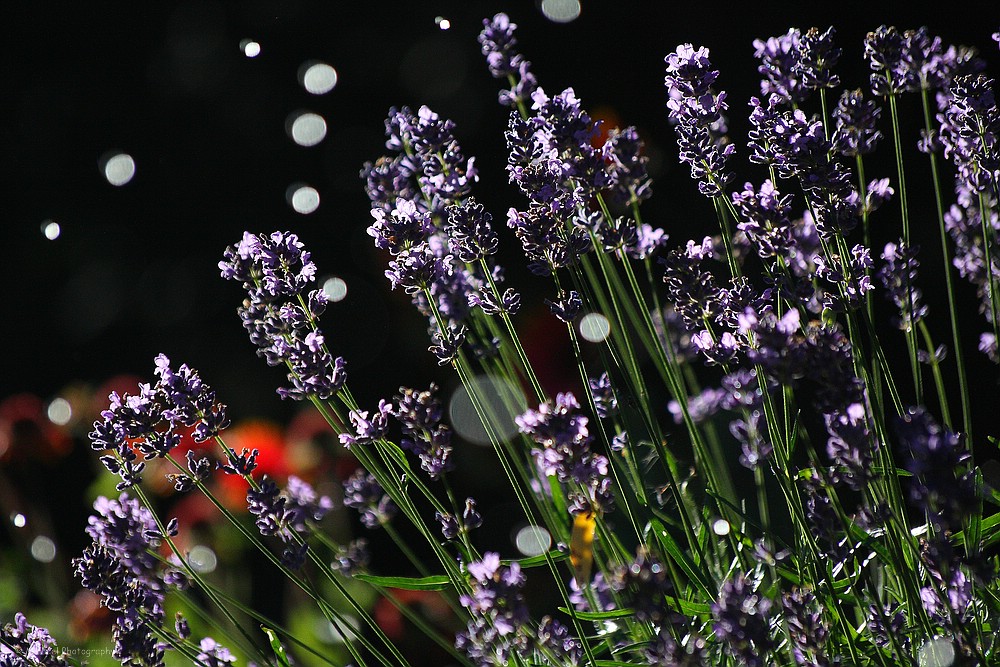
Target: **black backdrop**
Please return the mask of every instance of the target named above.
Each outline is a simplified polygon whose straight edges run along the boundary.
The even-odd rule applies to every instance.
[[[676,242],[712,231],[712,213],[679,164],[664,110],[663,57],[681,41],[707,45],[721,74],[718,86],[729,91],[732,133],[742,148],[748,97],[758,91],[751,39],[783,33],[789,26],[836,25],[844,53],[839,70],[846,86],[864,85],[867,75],[861,57],[864,33],[885,21],[903,28],[927,24],[947,41],[974,44],[996,65],[997,49],[989,37],[999,19],[957,4],[921,16],[913,3],[693,3],[584,0],[580,18],[564,25],[551,22],[533,2],[474,2],[356,3],[301,0],[293,2],[82,3],[8,2],[0,10],[8,37],[3,58],[3,184],[0,274],[5,295],[0,333],[0,397],[24,390],[51,397],[69,380],[99,381],[121,372],[149,375],[156,352],[196,366],[238,414],[288,414],[271,390],[281,377],[256,359],[233,311],[241,298],[236,286],[222,282],[215,267],[222,250],[245,230],[292,229],[310,246],[322,274],[344,277],[349,298],[329,311],[324,326],[335,348],[351,362],[351,387],[366,401],[390,393],[401,383],[423,384],[431,375],[450,382],[432,363],[419,317],[387,288],[382,265],[364,232],[370,218],[357,170],[382,152],[382,121],[389,106],[426,104],[456,122],[458,139],[482,170],[476,193],[502,221],[507,206],[523,204],[503,173],[505,111],[495,103],[496,85],[485,69],[475,38],[483,18],[503,9],[518,23],[522,50],[549,92],[572,85],[591,112],[615,113],[622,123],[638,125],[654,159],[654,198],[647,204],[645,219],[665,227]],[[286,117],[303,108],[323,115],[328,125],[327,138],[315,147],[300,148],[286,135]],[[307,60],[323,60],[337,68],[340,83],[327,95],[312,96],[297,83],[297,69]],[[132,155],[137,165],[135,178],[122,188],[109,185],[98,166],[101,156],[116,149]],[[299,181],[319,190],[321,207],[308,217],[295,213],[286,202],[286,188]],[[261,55],[248,59],[238,47],[246,37],[261,44]],[[61,237],[49,242],[39,229],[49,219],[61,225]],[[920,181],[911,185],[917,208],[931,204]],[[889,161],[870,168],[870,175],[894,175]],[[919,115],[918,101],[909,99],[902,108]],[[447,32],[434,21],[439,15],[451,21]],[[512,275],[523,273],[514,253]],[[925,216],[915,212],[915,229],[920,229]],[[543,287],[529,278],[524,287]]]

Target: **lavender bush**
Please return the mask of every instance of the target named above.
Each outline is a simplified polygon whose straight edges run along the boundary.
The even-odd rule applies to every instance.
[[[361,467],[344,482],[342,505],[357,511],[365,527],[386,532],[420,577],[371,569],[364,538],[341,545],[319,525],[335,503],[295,476],[283,487],[257,471],[259,451],[226,444],[227,409],[195,370],[158,356],[154,380],[125,395],[113,394],[90,438],[122,495],[98,500],[87,532],[94,542],[74,562],[78,579],[114,614],[114,657],[123,664],[160,665],[178,656],[201,665],[230,665],[239,655],[256,664],[410,665],[422,658],[402,653],[372,613],[371,592],[385,597],[458,665],[998,665],[1000,497],[974,459],[995,441],[986,420],[971,413],[972,365],[996,374],[1000,267],[1000,117],[990,80],[973,48],[946,45],[927,31],[877,27],[862,45],[871,80],[844,85],[836,64],[856,47],[838,45],[834,29],[796,30],[753,42],[761,95],[734,109],[706,48],[683,44],[665,57],[666,113],[676,133],[678,153],[718,222],[718,235],[689,240],[678,223],[665,230],[643,220],[641,204],[654,193],[641,138],[634,127],[601,130],[572,89],[546,90],[519,49],[513,22],[500,13],[485,22],[478,41],[510,115],[506,131],[508,180],[524,195],[520,205],[496,216],[475,199],[476,163],[459,146],[460,128],[427,107],[391,109],[385,123],[387,153],[361,169],[373,214],[368,233],[386,261],[385,276],[427,320],[430,354],[460,377],[524,521],[552,536],[535,557],[519,558],[482,548],[476,531],[486,523],[484,503],[455,494],[449,479],[468,445],[448,425],[438,386],[406,388],[374,405],[359,405],[350,390],[349,362],[328,348],[319,322],[329,306],[309,253],[294,232],[249,233],[222,253],[221,275],[243,289],[239,316],[259,356],[286,374],[280,397],[311,403]],[[143,479],[158,460],[178,492],[204,494],[346,639],[345,654],[326,654],[206,580],[177,541],[177,524],[154,514]],[[545,282],[550,315],[564,323],[579,373],[579,391],[550,394],[534,369],[515,322],[528,297],[505,285],[498,249],[516,240],[532,275]],[[19,616],[1,632],[0,665],[72,664],[48,633]],[[246,484],[246,513],[233,511],[205,483],[216,468]],[[937,210],[910,210],[906,177],[919,170],[932,176]],[[910,238],[912,225],[937,225],[943,264],[927,258]],[[169,615],[175,597],[218,622],[212,636],[194,636],[185,614]],[[901,131],[899,99],[918,94],[924,111],[919,137]],[[446,612],[434,616],[401,603],[401,592],[431,592]],[[865,162],[875,150],[893,151],[897,169],[869,180]],[[947,311],[931,313],[923,287],[944,278]],[[751,128],[746,141],[729,136],[727,116],[747,112]],[[956,296],[964,289],[977,294],[980,318],[963,317]],[[950,338],[936,341],[927,322],[932,315],[950,322]],[[961,334],[978,336],[981,357],[965,358]],[[173,454],[184,432],[209,448]],[[916,146],[927,158],[906,161]]]

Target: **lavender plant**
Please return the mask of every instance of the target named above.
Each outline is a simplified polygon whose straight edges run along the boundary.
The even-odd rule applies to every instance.
[[[246,291],[239,315],[259,356],[288,376],[280,397],[312,404],[361,467],[345,481],[341,504],[357,511],[365,528],[384,531],[421,577],[371,571],[364,538],[339,544],[319,525],[335,503],[298,477],[283,487],[257,472],[258,451],[226,445],[227,409],[193,369],[156,357],[156,380],[129,395],[114,395],[90,437],[122,496],[98,501],[87,532],[94,542],[74,563],[82,585],[98,594],[114,616],[115,657],[124,664],[161,665],[174,653],[200,665],[230,664],[236,652],[257,664],[342,663],[207,582],[177,542],[177,522],[160,520],[142,488],[149,462],[163,458],[178,492],[204,494],[343,636],[352,665],[410,665],[420,659],[400,652],[359,590],[381,594],[460,665],[998,665],[1000,493],[988,484],[976,459],[996,443],[988,421],[970,412],[970,376],[962,350],[956,294],[970,281],[986,321],[976,365],[998,363],[999,121],[993,87],[973,49],[944,44],[926,31],[878,27],[864,41],[870,84],[841,91],[832,111],[826,95],[842,86],[835,68],[844,51],[831,29],[795,30],[753,43],[762,94],[749,100],[747,142],[729,137],[729,102],[707,48],[684,43],[665,57],[666,115],[676,134],[678,153],[718,221],[718,234],[690,240],[679,225],[663,231],[643,220],[641,206],[653,193],[641,138],[635,128],[615,128],[603,135],[572,88],[547,93],[518,49],[514,23],[500,13],[485,23],[478,40],[509,116],[507,174],[522,202],[497,219],[474,196],[477,168],[459,145],[460,127],[426,107],[391,109],[385,124],[387,153],[361,169],[374,220],[366,230],[385,259],[389,285],[406,293],[427,324],[431,355],[455,373],[471,400],[522,519],[553,537],[537,556],[518,558],[484,547],[477,531],[488,524],[482,502],[455,495],[450,479],[468,447],[446,422],[438,387],[408,388],[374,406],[358,405],[348,383],[347,362],[328,347],[319,322],[328,306],[309,252],[293,232],[248,233],[224,252],[219,271]],[[550,314],[564,324],[580,377],[576,391],[550,394],[521,341],[515,319],[528,296],[505,287],[497,248],[517,241],[529,272],[546,285]],[[910,232],[935,214],[909,210],[907,176],[922,169],[933,178],[948,306],[950,341],[934,341],[924,291],[934,275]],[[66,664],[48,634],[19,617],[1,633],[0,664]],[[168,624],[168,599],[197,599],[221,638],[193,638],[185,617]],[[248,520],[219,500],[206,482],[214,468],[245,482]],[[432,591],[446,603],[447,619],[433,619],[398,602],[400,591]],[[904,136],[897,100],[919,92],[924,110],[922,135]],[[868,181],[865,160],[891,137],[897,171]],[[597,314],[608,324],[607,335],[585,348],[582,317]],[[183,428],[215,453],[172,455]],[[525,398],[487,393],[482,377],[522,390]],[[889,242],[874,248],[875,223],[892,229]],[[892,345],[905,345],[907,368],[896,368]],[[918,146],[926,161],[903,159]]]

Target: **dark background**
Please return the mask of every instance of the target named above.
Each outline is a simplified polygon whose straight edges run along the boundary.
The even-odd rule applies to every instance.
[[[388,292],[383,263],[364,232],[371,219],[357,170],[383,153],[383,120],[389,106],[426,104],[454,121],[465,153],[476,156],[482,177],[474,192],[502,222],[507,207],[523,205],[522,197],[506,183],[503,131],[506,117],[475,41],[483,17],[503,10],[519,25],[520,47],[550,93],[572,85],[590,112],[638,126],[653,159],[654,197],[645,207],[645,220],[664,227],[678,243],[714,230],[714,215],[678,162],[664,108],[663,57],[682,41],[708,46],[721,73],[718,87],[729,91],[731,134],[743,149],[747,98],[758,90],[751,40],[783,33],[791,26],[835,25],[844,54],[838,69],[846,87],[864,85],[868,76],[861,58],[863,34],[884,22],[907,28],[927,24],[947,42],[976,44],[996,66],[995,19],[956,3],[922,16],[912,3],[803,3],[788,5],[583,0],[579,19],[564,25],[546,19],[534,2],[299,2],[196,2],[131,4],[4,2],[0,21],[8,32],[3,60],[2,179],[6,192],[0,212],[0,274],[5,293],[0,338],[0,397],[27,390],[48,399],[73,379],[97,383],[122,372],[150,377],[157,352],[198,368],[237,414],[289,414],[272,391],[282,376],[256,359],[235,314],[241,291],[220,279],[216,265],[224,248],[248,231],[294,230],[313,252],[321,274],[345,278],[349,298],[331,308],[323,323],[335,351],[349,359],[351,388],[366,402],[388,394],[401,384],[452,379],[433,365],[420,319],[402,298]],[[329,134],[319,146],[300,148],[285,133],[288,114],[305,108],[325,116]],[[313,96],[297,83],[297,69],[307,60],[327,61],[339,71],[339,84],[327,95]],[[136,177],[122,188],[109,185],[99,167],[100,156],[117,149],[134,156]],[[936,234],[925,174],[913,170],[914,229]],[[524,275],[523,262],[511,253],[512,276],[530,291],[520,324],[529,328],[547,284]],[[294,182],[309,183],[322,195],[319,210],[305,217],[291,210],[285,191]],[[868,171],[870,176],[895,176],[888,143]],[[915,97],[901,103],[908,130],[916,131],[920,105]],[[238,48],[245,37],[261,43],[261,55],[248,59]],[[40,231],[45,220],[59,222],[63,234],[51,242]],[[737,182],[761,177],[736,159]],[[967,339],[986,326],[970,312]],[[434,17],[449,18],[452,28],[441,31]],[[923,260],[940,276],[940,259]],[[515,249],[512,237],[502,236],[506,250]],[[943,302],[931,304],[943,317]],[[971,346],[970,361],[981,361]]]

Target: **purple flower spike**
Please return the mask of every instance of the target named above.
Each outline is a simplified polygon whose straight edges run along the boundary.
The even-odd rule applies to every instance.
[[[530,70],[530,64],[515,49],[517,42],[514,33],[517,25],[511,22],[506,14],[498,13],[491,19],[483,19],[484,28],[478,38],[482,52],[486,58],[490,73],[494,78],[510,83],[511,88],[502,90],[499,95],[500,104],[516,109],[518,105],[526,102],[537,87],[537,82]]]
[[[646,166],[649,158],[642,154],[643,143],[634,127],[628,127],[623,130],[612,129],[602,149],[603,158],[610,164],[611,191],[613,200],[625,205],[636,204],[652,196],[651,185]]]
[[[341,390],[346,379],[345,363],[342,358],[334,358],[325,348],[324,339],[316,324],[327,303],[323,290],[305,290],[315,279],[316,269],[308,253],[295,235],[287,232],[274,232],[268,237],[246,233],[240,243],[226,249],[219,265],[223,277],[241,282],[250,298],[237,310],[252,341],[258,348],[258,356],[264,357],[270,366],[287,366],[290,387],[281,387],[276,392],[283,398],[302,400],[311,396],[326,400]]]
[[[515,655],[523,655],[529,646],[527,634],[522,630],[529,620],[529,614],[523,593],[526,579],[518,564],[503,565],[498,554],[494,552],[486,552],[481,561],[469,562],[466,568],[470,576],[472,593],[460,595],[460,602],[468,611],[471,617],[464,632],[457,633],[455,645],[475,663],[481,665],[508,664]]]
[[[871,86],[873,94],[880,96],[895,95],[912,89],[915,83],[913,73],[907,65],[904,59],[905,40],[895,27],[882,25],[874,31],[869,33],[865,39],[865,56],[869,61],[870,68],[873,72],[871,76]]]
[[[928,515],[938,531],[956,531],[961,529],[963,518],[967,516],[976,505],[978,498],[974,473],[969,467],[971,457],[966,438],[939,425],[921,406],[910,409],[896,421],[896,429],[904,455],[909,457],[903,464],[914,476],[911,483],[910,497],[913,504]]]
[[[718,600],[711,605],[714,622],[713,628],[716,636],[722,643],[727,653],[748,667],[762,667],[767,664],[766,655],[774,647],[769,630],[769,615],[772,604],[770,600],[753,590],[752,586],[742,574],[723,584]]]
[[[237,659],[227,648],[218,643],[210,637],[205,637],[200,642],[199,647],[200,651],[196,658],[198,664],[207,667],[224,667],[228,665],[236,663]]]
[[[572,323],[578,316],[582,308],[582,301],[578,292],[572,290],[568,293],[562,293],[559,299],[553,301],[546,299],[545,302],[549,307],[552,313],[560,320],[568,324]]]
[[[369,411],[350,411],[349,417],[355,433],[341,433],[339,437],[341,443],[347,449],[357,445],[367,445],[386,437],[388,426],[388,417],[393,409],[391,404],[383,399],[379,403],[378,410],[369,417]]]
[[[529,410],[514,419],[520,431],[529,436],[542,448],[532,448],[532,455],[540,472],[547,476],[554,476],[561,482],[574,482],[582,487],[582,492],[573,490],[568,495],[571,513],[578,514],[596,510],[609,511],[613,506],[613,497],[608,476],[609,460],[604,456],[591,451],[592,438],[588,428],[589,418],[579,413],[580,406],[572,393],[559,393],[554,401],[543,402],[537,410]]]
[[[734,192],[731,198],[741,218],[736,227],[745,234],[752,247],[763,260],[783,255],[793,244],[790,219],[791,195],[781,195],[770,180],[765,180],[757,192],[751,183],[745,183],[743,192]]]
[[[835,131],[832,140],[834,150],[842,155],[850,157],[869,154],[874,151],[883,134],[875,128],[882,111],[873,100],[864,100],[862,90],[857,90],[843,92],[833,113],[835,121]]]
[[[69,652],[59,648],[47,629],[30,624],[22,613],[18,612],[14,617],[14,623],[4,625],[0,630],[0,665],[7,667],[27,667],[35,665],[43,665],[47,667],[68,667],[77,663],[69,660]]]
[[[753,41],[754,55],[761,63],[757,69],[763,78],[760,84],[761,94],[765,99],[775,94],[785,104],[802,102],[808,95],[808,89],[803,87],[795,71],[799,58],[799,47],[800,31],[796,28],[792,28],[784,35],[771,37],[764,41],[758,39]]]
[[[794,66],[793,72],[800,80],[803,87],[808,89],[817,90],[823,88],[833,88],[840,85],[839,77],[832,72],[841,54],[841,49],[835,46],[833,39],[835,31],[832,26],[821,32],[818,28],[811,28],[800,36],[798,46],[798,59]]]
[[[886,263],[877,273],[879,280],[886,291],[885,295],[887,299],[893,302],[898,310],[898,316],[894,318],[894,324],[901,329],[908,330],[927,315],[927,307],[922,302],[922,292],[914,286],[919,265],[917,258],[918,248],[908,246],[901,240],[897,243],[887,243],[881,256]]]
[[[365,470],[358,468],[344,483],[344,506],[358,509],[362,523],[368,528],[373,529],[391,520],[398,510],[395,504],[384,491],[373,476]]]
[[[665,81],[670,98],[667,103],[669,118],[674,124],[678,143],[680,161],[690,166],[692,178],[698,181],[700,192],[709,198],[720,195],[732,176],[726,170],[726,162],[735,149],[726,136],[726,120],[723,114],[728,107],[725,93],[715,93],[711,87],[719,73],[711,67],[708,48],[700,47],[696,50],[689,44],[683,44],[666,58],[667,65]]]
[[[441,475],[455,467],[452,458],[451,429],[442,422],[443,412],[441,401],[437,396],[438,388],[435,384],[431,384],[428,390],[420,392],[402,386],[390,414],[402,425],[403,436],[401,442],[403,448],[417,454],[422,469],[433,479],[438,479]]]
[[[491,226],[492,217],[472,196],[462,202],[452,205],[447,209],[448,215],[446,229],[449,236],[450,247],[460,261],[467,263],[473,263],[496,253],[499,244],[497,236]]]

